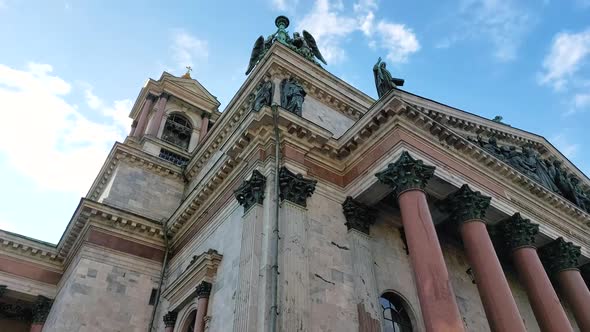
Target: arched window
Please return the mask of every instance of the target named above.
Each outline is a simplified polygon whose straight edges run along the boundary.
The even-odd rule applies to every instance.
[[[192,128],[191,124],[188,119],[184,116],[176,113],[169,116],[166,121],[162,135],[162,139],[183,149],[188,149],[192,132]]]
[[[413,332],[411,321],[407,311],[406,310],[406,306],[403,299],[398,295],[391,292],[387,292],[382,295],[379,300],[381,305],[384,323],[384,332]]]

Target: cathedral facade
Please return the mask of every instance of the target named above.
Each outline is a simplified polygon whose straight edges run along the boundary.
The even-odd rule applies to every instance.
[[[179,78],[166,72],[157,80],[147,80],[131,110],[132,129],[123,143],[116,142],[87,194],[80,201],[59,243],[55,245],[0,230],[0,331],[163,331],[168,332],[283,331],[435,331],[590,331],[590,180],[543,137],[398,89],[403,80],[393,79],[383,64],[375,67],[375,76],[380,98],[375,100],[323,69],[313,57],[321,58],[313,37],[304,31],[302,36],[285,34],[288,21],[277,19],[277,33],[255,46],[247,78],[222,113],[216,98],[188,73]]]

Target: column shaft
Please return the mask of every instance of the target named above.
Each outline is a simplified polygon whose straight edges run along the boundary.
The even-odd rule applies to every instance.
[[[512,254],[512,257],[522,283],[527,293],[528,298],[538,323],[542,332],[562,332],[573,331],[568,319],[553,287],[545,271],[535,248],[533,247],[521,247],[515,249]]]
[[[169,327],[165,327],[164,332],[173,332],[174,328],[173,326]]]
[[[580,271],[576,269],[570,269],[558,272],[555,276],[562,294],[572,310],[577,323],[581,331],[590,331],[590,292],[581,275]]]
[[[197,309],[195,323],[195,328],[194,332],[204,332],[205,330],[205,318],[207,313],[208,301],[208,297],[199,297],[197,304]]]
[[[473,220],[463,223],[460,227],[460,231],[467,256],[474,273],[478,289],[490,327],[492,331],[526,331],[525,327],[497,256],[486,228],[485,223],[481,220]]]
[[[419,298],[426,330],[430,332],[464,331],[463,323],[450,282],[448,273],[427,202],[425,193],[420,190],[408,190],[401,193],[398,198],[404,228],[406,235]]]
[[[147,134],[156,137],[165,112],[166,105],[169,95],[163,92],[160,96],[156,105],[156,113],[155,113],[148,129]]]
[[[146,98],[146,100],[139,116],[139,118],[138,123],[136,127],[133,131],[132,136],[137,137],[141,137],[144,133],[145,129],[153,103],[154,97],[148,94]]]
[[[203,116],[202,118],[200,131],[199,138],[199,143],[200,145],[207,134],[208,129],[209,119],[207,116]]]

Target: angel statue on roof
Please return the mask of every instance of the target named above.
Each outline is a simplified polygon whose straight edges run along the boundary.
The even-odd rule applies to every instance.
[[[394,78],[386,67],[386,63],[382,61],[381,57],[379,57],[377,63],[374,65],[373,70],[375,81],[376,89],[377,87],[378,97],[380,98],[388,92],[398,86],[403,86],[405,80],[397,78]]]
[[[301,34],[296,31],[291,38],[286,29],[289,25],[289,21],[287,17],[283,16],[276,17],[275,23],[277,30],[274,34],[270,35],[265,39],[263,36],[259,36],[254,45],[247,70],[245,74],[248,75],[268,51],[274,42],[278,42],[283,44],[296,52],[308,60],[318,65],[316,58],[323,63],[327,65],[327,63],[319,50],[316,42],[313,36],[308,32],[303,30]]]

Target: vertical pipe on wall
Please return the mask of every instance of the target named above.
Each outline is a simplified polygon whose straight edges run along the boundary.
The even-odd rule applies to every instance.
[[[271,266],[272,271],[271,284],[271,296],[270,331],[274,332],[277,331],[277,317],[279,313],[278,302],[278,263],[279,231],[279,220],[280,208],[279,203],[280,187],[279,183],[280,153],[280,138],[278,120],[278,105],[274,104],[271,107],[273,118],[275,145],[275,168],[274,172],[275,204],[275,212],[273,230],[273,240],[271,243],[271,255],[272,259]]]
[[[162,266],[162,270],[160,276],[159,284],[157,289],[155,302],[153,306],[152,314],[148,328],[148,332],[151,332],[153,328],[156,311],[159,304],[161,289],[163,284],[163,280],[167,264],[169,249],[168,241],[167,224],[166,220],[162,225],[163,229],[165,250],[164,258]]]

